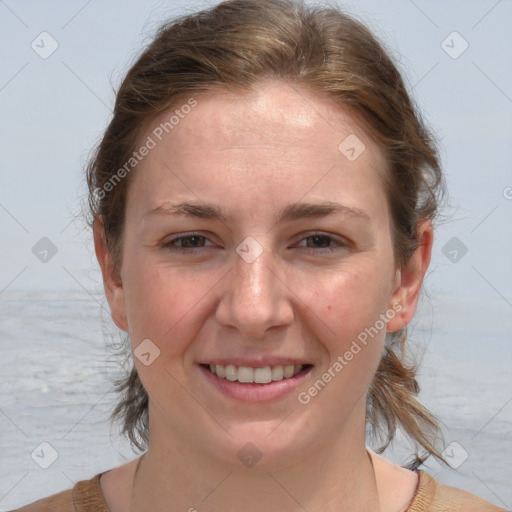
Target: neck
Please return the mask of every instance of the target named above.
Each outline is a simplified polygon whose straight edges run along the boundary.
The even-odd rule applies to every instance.
[[[149,510],[154,512],[167,511],[172,503],[172,510],[220,512],[233,511],[242,509],[247,512],[266,510],[278,510],[288,512],[321,510],[327,512],[364,512],[380,509],[379,504],[376,479],[372,462],[365,445],[364,428],[350,429],[320,443],[309,453],[304,453],[292,462],[278,467],[265,466],[259,463],[250,468],[240,467],[224,463],[200,453],[184,439],[171,437],[156,426],[150,426],[149,449],[141,459],[133,483],[130,511]]]

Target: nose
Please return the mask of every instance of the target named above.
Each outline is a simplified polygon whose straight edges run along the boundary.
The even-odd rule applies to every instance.
[[[263,249],[262,253],[252,262],[248,262],[242,257],[235,253],[233,270],[227,276],[222,289],[222,296],[216,311],[216,318],[221,325],[236,328],[244,338],[263,339],[271,328],[282,327],[290,324],[293,320],[293,307],[291,301],[292,293],[283,272],[278,272],[278,265],[270,249]]]

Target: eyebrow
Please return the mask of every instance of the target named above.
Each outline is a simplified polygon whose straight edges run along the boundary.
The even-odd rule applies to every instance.
[[[350,207],[334,202],[308,203],[293,203],[283,208],[278,215],[278,222],[289,221],[307,218],[316,218],[325,217],[336,213],[341,214],[359,219],[371,225],[372,223],[370,216],[364,211],[358,208]],[[144,217],[157,214],[161,215],[188,216],[205,219],[218,220],[224,223],[232,223],[234,219],[233,215],[227,213],[222,207],[211,204],[207,204],[199,202],[173,202],[168,201],[145,213]]]

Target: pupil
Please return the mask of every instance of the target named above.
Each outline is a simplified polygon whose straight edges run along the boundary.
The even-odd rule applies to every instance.
[[[325,242],[327,243],[322,244],[322,247],[327,247],[328,245],[328,237],[324,235],[315,235],[310,238],[313,238],[315,243],[323,239],[324,243]]]
[[[196,243],[195,245],[193,242],[194,239],[196,242],[202,237],[196,236],[192,236],[185,238],[183,242],[184,242],[184,246],[189,247],[196,247]]]

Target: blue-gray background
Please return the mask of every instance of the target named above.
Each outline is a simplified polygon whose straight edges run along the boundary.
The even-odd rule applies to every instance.
[[[120,336],[110,324],[91,239],[81,215],[85,189],[83,170],[87,157],[109,120],[117,86],[128,67],[163,19],[216,3],[193,1],[152,2],[132,1],[30,1],[0,0],[0,229],[1,236],[0,267],[0,512],[67,487],[134,456],[106,420],[116,397],[110,392],[117,365],[109,341]],[[439,416],[444,425],[447,450],[457,468],[444,468],[432,463],[428,469],[444,482],[468,489],[501,506],[512,508],[512,332],[512,4],[511,0],[449,1],[404,0],[372,1],[339,2],[367,23],[394,53],[427,120],[441,141],[442,161],[448,183],[450,207],[445,210],[446,220],[437,227],[433,259],[425,284],[430,298],[423,301],[411,335],[420,356],[424,353],[420,375],[423,401]],[[49,442],[59,456],[47,470],[40,467],[30,456],[42,441]],[[36,51],[47,51],[56,43],[57,50],[44,60]],[[388,456],[400,460],[400,446]]]

